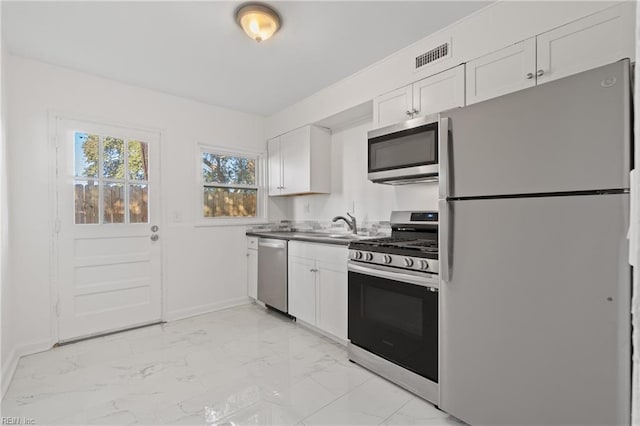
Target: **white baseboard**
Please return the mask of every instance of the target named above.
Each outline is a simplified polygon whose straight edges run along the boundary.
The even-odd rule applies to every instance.
[[[51,349],[54,343],[49,339],[18,345],[11,350],[8,359],[3,360],[1,374],[1,393],[3,399],[12,380],[21,357],[45,351]]]
[[[165,316],[164,321],[173,321],[187,318],[212,312],[233,307],[252,303],[252,300],[248,297],[243,297],[239,298],[231,299],[225,301],[196,306],[194,307],[168,312]]]

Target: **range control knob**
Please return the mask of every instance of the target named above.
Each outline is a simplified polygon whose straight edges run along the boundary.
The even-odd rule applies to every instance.
[[[404,260],[404,264],[408,267],[411,267],[414,263],[413,259],[409,258],[405,258]]]
[[[392,260],[391,256],[387,255],[384,255],[383,257],[383,261],[385,264],[389,264],[393,261]]]
[[[368,251],[365,255],[365,260],[368,261],[372,261],[373,259],[373,254],[369,252]]]
[[[420,269],[425,270],[427,270],[429,267],[429,265],[427,261],[425,260],[421,260],[420,263]]]
[[[354,259],[358,260],[362,259],[363,255],[362,252],[358,251],[355,251],[353,255]]]

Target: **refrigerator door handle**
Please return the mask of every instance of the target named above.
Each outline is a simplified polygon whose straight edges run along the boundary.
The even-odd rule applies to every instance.
[[[440,200],[439,203],[439,251],[440,275],[442,282],[450,282],[450,260],[451,246],[452,244],[450,238],[450,209],[449,202],[445,200]]]
[[[438,153],[439,157],[438,161],[439,165],[439,198],[446,199],[449,195],[449,145],[450,123],[450,118],[444,116],[440,121],[438,129]]]

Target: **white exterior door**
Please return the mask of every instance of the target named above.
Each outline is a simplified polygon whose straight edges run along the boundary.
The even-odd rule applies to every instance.
[[[56,240],[57,270],[56,285],[58,292],[57,310],[59,341],[66,341],[160,321],[162,312],[161,260],[160,216],[159,195],[159,134],[150,132],[59,118],[56,122],[57,142],[57,207]]]
[[[535,86],[536,82],[536,38],[531,38],[474,60],[467,63],[466,68],[466,104],[468,105],[530,87]]]
[[[426,115],[438,113],[452,108],[465,106],[465,65],[460,65],[456,67],[421,80],[413,84],[413,109],[414,113],[413,118]]]

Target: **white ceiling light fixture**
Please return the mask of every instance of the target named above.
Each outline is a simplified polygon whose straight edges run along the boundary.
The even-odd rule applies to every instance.
[[[269,39],[277,32],[281,25],[280,17],[276,11],[267,5],[260,3],[247,3],[240,6],[235,12],[236,21],[249,37],[259,42]]]

